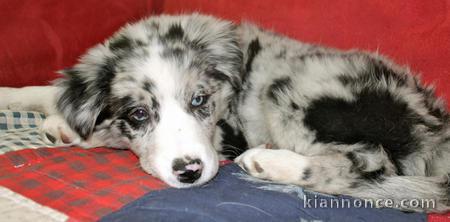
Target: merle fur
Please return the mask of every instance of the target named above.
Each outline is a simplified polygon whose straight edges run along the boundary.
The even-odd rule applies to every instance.
[[[423,84],[409,71],[376,54],[354,51],[347,52],[301,43],[247,24],[240,25],[236,31],[234,26],[221,24],[217,19],[198,16],[178,17],[173,20],[163,16],[141,21],[135,26],[126,27],[104,43],[95,47],[81,59],[79,64],[65,71],[65,78],[59,82],[60,92],[57,101],[57,106],[71,128],[86,140],[98,131],[109,146],[113,146],[124,137],[126,142],[138,140],[142,135],[151,135],[153,127],[158,126],[161,94],[154,93],[158,85],[146,78],[160,70],[148,70],[149,73],[134,73],[131,66],[151,60],[149,45],[153,43],[162,48],[160,59],[179,69],[177,75],[196,82],[195,86],[184,81],[176,82],[183,87],[174,99],[211,132],[221,133],[221,142],[211,144],[222,144],[215,149],[232,158],[249,148],[269,143],[280,149],[287,149],[304,159],[314,158],[313,164],[302,170],[302,175],[291,175],[295,183],[312,189],[333,194],[344,194],[364,198],[434,198],[442,200],[448,199],[448,181],[437,176],[449,174],[450,165],[444,161],[450,156],[450,132],[449,115],[444,104],[436,97],[433,89]],[[193,93],[200,84],[206,92],[216,93],[205,106],[193,109],[189,105]],[[128,118],[130,113],[143,99],[151,118],[139,124]],[[270,172],[261,160],[242,167],[250,172],[254,168],[258,174]],[[127,81],[136,86],[133,90],[119,85]],[[210,35],[219,23],[225,29]],[[130,95],[118,95],[113,86],[126,92]],[[139,27],[143,35],[136,35],[131,27]],[[131,147],[139,153],[148,153],[141,147]],[[420,187],[430,187],[426,191]],[[288,172],[299,172],[295,169]]]

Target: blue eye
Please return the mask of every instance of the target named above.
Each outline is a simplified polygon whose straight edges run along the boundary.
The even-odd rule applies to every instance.
[[[147,120],[149,117],[149,116],[147,112],[144,108],[136,108],[130,113],[130,117],[132,120],[139,121],[139,122]]]
[[[207,96],[203,95],[199,96],[194,96],[191,101],[191,106],[194,107],[198,107],[204,105],[207,101]]]

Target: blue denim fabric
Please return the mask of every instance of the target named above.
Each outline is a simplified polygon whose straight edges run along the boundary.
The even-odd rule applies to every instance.
[[[152,222],[163,221],[193,221],[197,222],[212,221],[234,221],[254,221],[258,222],[267,221],[294,221],[301,222],[312,221],[361,222],[389,221],[402,222],[426,221],[426,214],[418,213],[406,213],[393,209],[384,209],[348,207],[339,209],[315,207],[313,201],[321,198],[319,202],[325,200],[329,201],[333,198],[354,200],[347,197],[332,197],[309,192],[297,187],[256,182],[245,179],[244,173],[236,164],[229,164],[221,168],[218,175],[209,183],[199,187],[184,189],[177,189],[171,188],[164,190],[151,192],[139,199],[104,217],[100,221],[125,221],[129,222],[140,221]],[[285,192],[269,190],[275,188],[286,188]],[[311,199],[310,203],[305,203],[306,199]]]

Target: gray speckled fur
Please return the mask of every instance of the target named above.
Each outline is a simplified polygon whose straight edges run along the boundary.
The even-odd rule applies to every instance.
[[[230,120],[236,128],[242,130],[250,147],[256,147],[262,144],[272,144],[274,148],[292,151],[284,156],[284,151],[263,149],[249,150],[236,159],[251,175],[264,179],[304,186],[312,190],[333,194],[345,194],[366,199],[391,198],[398,205],[402,199],[418,198],[439,200],[437,206],[426,211],[448,211],[448,173],[450,173],[450,129],[449,118],[444,102],[436,97],[432,88],[424,86],[416,76],[407,68],[398,66],[379,54],[363,52],[355,50],[341,51],[299,42],[261,29],[249,23],[243,23],[238,30],[244,55],[244,63],[251,62],[243,84],[235,114],[239,118]],[[304,118],[313,102],[325,97],[337,98],[350,103],[358,99],[358,91],[373,90],[386,93],[404,104],[416,114],[420,123],[414,124],[411,133],[418,142],[417,149],[395,159],[381,146],[369,146],[363,141],[351,145],[340,142],[318,142],[318,132],[306,126]],[[374,65],[381,65],[392,71],[392,76],[382,73],[370,73],[376,78],[356,80],[347,85],[345,79],[357,79]],[[382,173],[374,178],[365,179],[364,177],[382,168]],[[410,210],[423,210],[421,206],[416,207],[398,207]],[[256,40],[258,42],[257,53],[251,52]],[[301,159],[307,164],[296,164]],[[281,162],[291,163],[280,166]],[[286,175],[280,176],[284,171]]]

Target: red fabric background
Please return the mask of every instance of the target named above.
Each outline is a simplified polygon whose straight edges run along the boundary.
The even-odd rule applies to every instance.
[[[109,0],[105,1],[91,0],[0,0],[0,86],[45,85],[58,76],[55,71],[65,68],[74,64],[79,56],[85,52],[85,50],[102,41],[127,22],[132,21],[151,14],[153,7],[153,1],[145,0]]]

